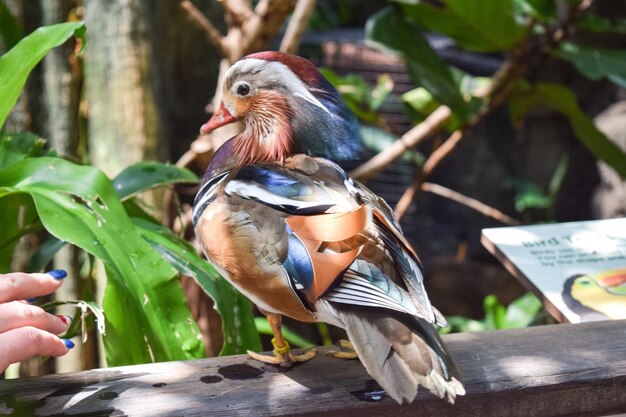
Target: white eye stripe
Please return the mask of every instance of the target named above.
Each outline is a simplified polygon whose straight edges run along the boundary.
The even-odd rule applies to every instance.
[[[302,94],[299,92],[295,92],[294,95],[302,98],[322,109],[326,111],[327,113],[332,115],[332,113],[307,90],[307,94]]]
[[[228,71],[227,78],[236,78],[248,73],[253,76],[261,77],[264,82],[268,84],[281,84],[288,88],[295,96],[299,97],[320,108],[332,115],[332,114],[311,92],[307,85],[298,77],[285,65],[277,61],[269,61],[253,58],[248,58],[237,62]],[[232,91],[234,92],[240,82],[233,84]]]

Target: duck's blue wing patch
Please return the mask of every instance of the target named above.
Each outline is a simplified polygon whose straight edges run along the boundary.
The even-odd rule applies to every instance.
[[[288,226],[286,226],[288,234],[288,251],[286,259],[283,262],[283,266],[287,272],[292,286],[296,293],[300,298],[303,303],[312,309],[310,302],[310,294],[314,285],[314,272],[312,262],[304,245],[300,239],[294,234]]]
[[[340,207],[349,208],[351,197],[341,182],[330,183],[311,175],[307,175],[292,169],[283,168],[276,166],[255,165],[242,168],[236,176],[226,184],[225,191],[227,195],[237,195],[243,198],[255,201],[291,215],[309,215],[326,213],[333,207]]]

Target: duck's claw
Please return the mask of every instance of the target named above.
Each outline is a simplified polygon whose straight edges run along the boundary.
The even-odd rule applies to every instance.
[[[315,349],[311,349],[301,354],[293,354],[291,351],[290,345],[285,341],[283,346],[277,346],[276,340],[272,338],[272,343],[274,347],[273,355],[264,355],[248,350],[247,353],[250,357],[261,362],[277,365],[288,368],[292,366],[294,363],[307,361],[315,357],[317,353]]]
[[[337,351],[333,350],[327,352],[326,355],[342,359],[357,359],[359,354],[355,351],[351,342],[347,340],[342,339],[337,341],[340,347],[346,350],[341,350]]]

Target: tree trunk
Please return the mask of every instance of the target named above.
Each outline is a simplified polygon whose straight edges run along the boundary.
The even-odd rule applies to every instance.
[[[45,137],[50,141],[51,147],[55,149],[60,156],[68,156],[73,157],[77,156],[79,141],[79,106],[82,80],[82,76],[78,60],[71,61],[75,42],[71,41],[59,47],[52,49],[43,60],[45,104],[47,112],[47,120],[44,133]],[[41,0],[41,5],[44,25],[50,25],[67,21],[71,10],[76,7],[75,1],[67,0]]]
[[[113,176],[132,163],[145,160],[162,160],[167,154],[167,144],[164,138],[163,119],[158,104],[162,99],[160,86],[163,82],[154,64],[157,47],[152,41],[151,35],[158,28],[152,14],[162,6],[151,6],[140,0],[113,0],[109,1],[85,0],[88,47],[86,51],[85,67],[87,76],[86,93],[89,109],[89,147],[92,163],[105,171],[109,176]]]

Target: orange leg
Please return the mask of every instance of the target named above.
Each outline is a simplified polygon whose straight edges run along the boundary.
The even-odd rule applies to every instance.
[[[273,356],[267,355],[262,355],[251,351],[247,351],[248,355],[254,359],[263,362],[282,366],[283,367],[291,367],[293,363],[306,361],[311,359],[317,354],[314,348],[299,355],[295,355],[289,350],[291,349],[289,344],[283,337],[281,329],[282,317],[278,314],[265,313],[274,336],[272,340],[272,344],[274,347]]]

